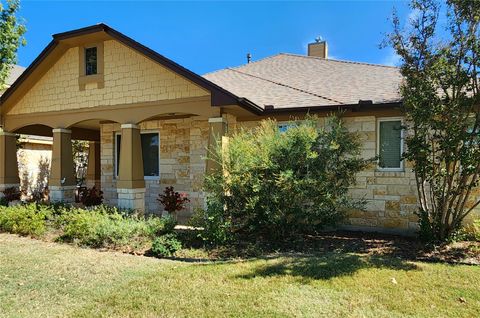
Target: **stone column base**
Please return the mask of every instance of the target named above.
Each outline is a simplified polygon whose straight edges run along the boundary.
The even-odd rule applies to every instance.
[[[127,209],[134,210],[138,212],[145,212],[145,194],[146,190],[145,188],[129,189],[123,189],[119,188],[117,191],[118,197],[118,201],[117,206],[121,209]]]
[[[20,184],[0,184],[0,198],[4,197],[4,195],[3,191],[6,189],[14,187],[18,189],[20,188]]]
[[[77,187],[75,186],[49,186],[49,191],[50,201],[53,202],[75,203],[75,192]]]

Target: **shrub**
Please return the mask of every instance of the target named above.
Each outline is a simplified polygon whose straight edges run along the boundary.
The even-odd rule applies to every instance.
[[[139,241],[147,241],[152,239],[159,235],[170,233],[175,225],[170,218],[163,218],[153,217],[146,219],[142,217],[130,216],[129,217],[117,212],[109,211],[103,205],[98,209],[87,210],[81,209],[76,209],[64,214],[60,217],[62,226],[64,233],[59,239],[71,242],[76,242],[81,245],[96,247],[114,247],[132,245]]]
[[[221,244],[229,240],[244,241],[266,241],[275,242],[288,240],[293,236],[315,233],[326,226],[335,224],[344,217],[345,212],[350,208],[363,208],[364,201],[350,199],[347,195],[348,189],[355,181],[355,174],[364,169],[373,159],[368,160],[360,159],[360,144],[357,137],[347,131],[341,119],[337,116],[331,116],[327,122],[328,128],[317,128],[318,118],[311,117],[300,123],[290,123],[290,128],[284,132],[280,131],[276,122],[271,120],[263,121],[259,127],[253,130],[242,130],[229,137],[228,147],[217,146],[216,151],[209,154],[210,159],[217,161],[223,169],[215,169],[205,180],[205,188],[207,195],[207,209],[197,217],[197,225],[205,228],[203,235],[207,242]]]
[[[182,248],[182,244],[181,243],[174,234],[167,234],[159,237],[154,240],[152,244],[151,252],[154,256],[159,257],[169,257],[173,256],[176,252]]]
[[[185,208],[185,204],[191,201],[185,195],[178,192],[174,191],[174,187],[166,187],[163,194],[160,194],[157,200],[164,206],[165,210],[172,214]]]
[[[21,194],[20,190],[16,187],[8,187],[10,188],[6,188],[3,192],[3,197],[7,203],[20,200],[21,198]]]
[[[86,207],[95,206],[101,205],[103,202],[103,192],[95,187],[94,185],[92,188],[84,188],[80,194],[80,200],[82,204]]]
[[[473,236],[476,241],[480,242],[480,219],[478,219],[473,222]]]
[[[3,231],[21,235],[29,235],[37,237],[43,235],[47,229],[47,225],[46,223],[47,219],[51,217],[52,213],[51,209],[47,207],[34,204],[28,205],[20,205],[8,207],[0,207],[0,230]]]

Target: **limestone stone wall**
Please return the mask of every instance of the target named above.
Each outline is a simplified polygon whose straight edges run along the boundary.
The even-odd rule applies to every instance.
[[[69,48],[46,73],[22,98],[9,113],[10,115],[76,109],[112,105],[167,100],[190,97],[206,96],[210,94],[202,88],[153,61],[139,53],[115,40],[104,41],[104,88],[99,89],[96,85],[87,85],[85,90],[79,90],[79,47]]]
[[[206,155],[206,148],[208,144],[208,118],[195,117],[186,119],[156,120],[140,123],[141,130],[151,132],[158,131],[160,135],[160,178],[146,180],[145,207],[147,213],[160,213],[162,208],[157,201],[158,195],[168,186],[174,186],[176,191],[185,192],[191,201],[187,209],[179,213],[179,218],[184,219],[191,215],[195,208],[203,206],[203,195],[201,191],[206,164],[204,159]],[[114,137],[116,132],[120,132],[120,124],[102,124],[101,131],[101,182],[106,204],[116,205],[117,201],[116,182],[114,174]]]

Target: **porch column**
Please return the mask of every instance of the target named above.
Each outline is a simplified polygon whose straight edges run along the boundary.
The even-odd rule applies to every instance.
[[[101,186],[100,177],[101,179],[100,170],[100,143],[97,141],[90,141],[89,144],[88,158],[88,162],[86,180],[87,187],[91,188],[95,186],[99,191]]]
[[[2,192],[7,188],[14,187],[19,187],[20,183],[18,168],[17,157],[16,138],[15,134],[3,131],[0,127],[0,197],[4,196]]]
[[[138,125],[132,124],[121,124],[121,145],[120,150],[119,173],[117,182],[118,204],[118,208],[131,209],[141,212],[145,212],[145,193],[146,191],[144,178],[143,163],[140,129]]]
[[[208,157],[206,165],[206,170],[207,174],[212,172],[215,170],[220,168],[220,165],[214,160],[210,159],[211,153],[213,153],[218,144],[219,143],[223,143],[223,138],[227,132],[227,123],[225,118],[221,117],[214,117],[208,119],[209,125],[209,131],[208,150],[209,152],[207,157]]]
[[[74,173],[74,168],[71,137],[71,130],[60,128],[56,129],[53,129],[53,140],[52,153],[51,170],[49,183],[50,197],[50,201],[55,202],[65,202],[70,203],[75,201],[76,179]]]

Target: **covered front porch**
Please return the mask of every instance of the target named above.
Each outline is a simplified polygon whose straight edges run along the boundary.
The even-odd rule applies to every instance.
[[[104,203],[124,209],[131,209],[148,213],[162,213],[162,208],[157,200],[159,194],[168,186],[173,186],[175,190],[186,194],[191,201],[187,210],[182,212],[178,217],[186,218],[198,207],[203,206],[202,184],[205,173],[215,164],[206,160],[208,148],[227,132],[227,123],[231,115],[220,115],[218,109],[210,107],[208,98],[198,98],[167,105],[137,105],[133,107],[114,106],[107,110],[87,111],[64,111],[49,114],[37,113],[6,116],[5,124],[0,134],[0,144],[2,148],[0,160],[0,190],[10,187],[18,187],[20,183],[18,169],[16,139],[17,134],[53,137],[49,184],[50,202],[74,202],[77,186],[73,161],[72,140],[85,140],[89,142],[86,186],[100,188],[104,196]]]

